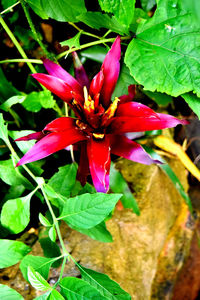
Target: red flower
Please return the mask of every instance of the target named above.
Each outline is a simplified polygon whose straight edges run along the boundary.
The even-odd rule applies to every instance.
[[[46,59],[44,61],[44,66],[50,75],[42,74],[32,74],[33,77],[68,104],[75,112],[76,118],[66,117],[58,118],[47,125],[42,132],[32,134],[22,138],[17,139],[17,141],[35,139],[39,141],[22,157],[17,166],[41,159],[72,144],[78,143],[81,149],[81,153],[78,176],[82,184],[86,183],[86,178],[90,171],[95,188],[99,192],[108,192],[109,186],[110,153],[112,153],[143,164],[151,164],[156,162],[149,156],[139,144],[127,138],[124,134],[130,132],[136,132],[160,129],[174,127],[178,124],[187,124],[187,121],[177,119],[172,116],[164,114],[158,114],[146,106],[136,102],[132,102],[135,94],[135,86],[129,86],[129,94],[120,97],[111,102],[111,96],[114,90],[118,77],[120,69],[120,63],[119,63],[121,51],[120,42],[120,37],[117,38],[106,56],[100,71],[93,79],[90,83],[83,67],[76,53],[73,54],[76,80],[60,66]]]

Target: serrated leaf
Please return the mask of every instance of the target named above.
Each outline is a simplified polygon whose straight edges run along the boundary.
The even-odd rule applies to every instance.
[[[70,21],[74,22],[77,21],[77,16],[81,14],[86,12],[86,8],[85,5],[84,0],[78,0],[74,1],[68,0],[56,0],[58,1],[51,0],[45,1],[47,0],[40,0],[44,12],[50,17],[58,21],[61,21],[66,22]]]
[[[141,0],[141,4],[143,9],[146,11],[148,11],[152,9],[156,4],[156,0]]]
[[[10,240],[4,239],[0,239],[0,268],[5,268],[13,265],[17,263],[26,255],[31,251],[31,248],[24,244],[24,243],[17,241]]]
[[[35,191],[34,191],[24,197],[22,197],[15,199],[9,200],[3,205],[1,215],[1,221],[2,225],[10,231],[15,234],[19,233],[25,229],[28,224],[30,220],[30,201],[32,196]]]
[[[30,255],[26,255],[22,260],[20,264],[20,269],[22,273],[24,278],[28,281],[28,275],[27,270],[28,272],[28,266],[30,266],[34,268],[34,270],[40,273],[40,275],[46,279],[48,278],[49,271],[51,266],[57,259],[58,258],[49,258],[37,256]]]
[[[110,187],[113,192],[118,193],[122,193],[123,196],[122,196],[120,200],[125,208],[129,208],[132,209],[135,214],[140,215],[140,211],[136,200],[132,193],[131,192],[127,183],[119,171],[115,169],[113,162],[111,165],[110,174]]]
[[[125,291],[120,287],[118,283],[110,279],[106,274],[100,273],[84,267],[79,264],[77,264],[78,267],[81,273],[82,279],[89,283],[90,285],[94,287],[104,296],[108,299],[117,300],[131,300],[131,296]]]
[[[49,230],[49,234],[48,232],[49,236],[49,237],[53,243],[54,242],[56,241],[56,234],[57,236],[55,228],[53,225]]]
[[[71,225],[81,229],[88,229],[95,226],[103,221],[107,215],[111,212],[122,195],[120,194],[111,194],[97,193],[95,194],[84,194],[73,198],[69,198],[64,205],[62,212],[59,218],[63,220],[70,226]]]
[[[1,106],[0,104],[0,109],[5,110],[3,111],[8,111],[9,108],[18,103],[22,103],[26,97],[27,96],[22,96],[18,95],[20,96],[14,96],[5,101]]]
[[[28,266],[28,279],[32,286],[36,289],[42,291],[46,291],[50,289],[51,289],[51,287],[48,283],[40,274],[41,273],[36,272],[33,268],[34,267]]]
[[[198,117],[200,120],[200,98],[198,98],[195,94],[191,93],[186,93],[188,94],[181,95],[182,97],[193,111]]]
[[[43,226],[47,227],[51,226],[50,221],[49,223],[48,219],[46,219],[40,212],[39,214],[39,220]]]
[[[124,25],[128,28],[132,20],[134,15],[135,5],[135,0],[98,0],[99,3],[102,10],[109,13],[113,13],[116,18],[120,23]]]
[[[72,277],[67,277],[63,278],[59,284],[59,285],[61,289],[60,293],[69,300],[76,300],[80,299],[87,300],[96,299],[101,300],[108,299],[100,294],[98,290],[86,282],[80,279]]]
[[[199,77],[200,59],[200,24],[185,3],[187,1],[177,0],[159,0],[156,12],[152,18],[139,24],[136,34],[136,38],[133,39],[128,46],[125,56],[125,63],[129,68],[132,75],[139,84],[143,85],[145,89],[153,92],[156,91],[169,94],[176,97],[177,96],[192,91],[200,95],[200,82]]]
[[[51,95],[50,91],[46,90],[45,91],[35,92],[31,92],[26,98],[23,102],[22,104],[25,109],[32,112],[39,112],[43,106],[45,109],[54,107],[55,103],[55,100],[54,100],[52,95]]]
[[[18,292],[6,285],[0,284],[0,290],[1,300],[22,300],[24,299]]]
[[[79,49],[80,47],[80,37],[82,33],[81,31],[77,33],[74,37],[69,39],[62,42],[60,42],[60,44],[63,48],[63,46],[69,46],[67,47],[72,48],[74,47]]]

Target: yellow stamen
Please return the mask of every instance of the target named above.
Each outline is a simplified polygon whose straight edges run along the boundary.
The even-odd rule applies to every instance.
[[[105,116],[106,114],[108,119],[109,119],[114,116],[115,113],[118,106],[118,102],[121,100],[119,98],[115,97],[115,101],[114,99],[113,104],[112,102],[107,110],[106,109]]]
[[[87,128],[86,124],[85,124],[79,120],[76,120],[76,124],[81,130],[85,130]]]
[[[93,136],[97,139],[103,139],[104,138],[104,134],[97,133],[93,133]]]
[[[88,96],[88,92],[86,87],[85,85],[83,89],[84,95],[84,101],[85,99],[84,104],[84,110],[85,110],[90,113],[94,111],[95,110],[94,103],[94,102],[91,98],[89,94]]]

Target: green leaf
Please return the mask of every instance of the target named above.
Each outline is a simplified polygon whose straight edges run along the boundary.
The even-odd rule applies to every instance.
[[[140,211],[136,200],[131,192],[127,183],[119,171],[115,169],[113,162],[111,165],[110,174],[110,187],[113,192],[118,193],[122,193],[123,195],[120,200],[125,208],[129,208],[133,210],[133,212],[139,216],[140,215]]]
[[[137,28],[139,24],[140,23],[144,22],[145,19],[149,19],[148,13],[143,10],[139,8],[135,8],[134,18],[133,19],[131,24],[130,25],[129,30],[135,33],[137,30]]]
[[[109,231],[108,231],[106,227],[105,222],[103,222],[89,229],[82,229],[74,227],[73,228],[81,233],[86,235],[92,238],[92,239],[107,243],[109,243],[113,242],[112,236]]]
[[[20,269],[22,273],[24,278],[28,281],[28,266],[30,266],[34,268],[34,270],[40,273],[40,275],[46,279],[48,278],[49,271],[52,264],[54,262],[58,259],[56,258],[49,258],[37,256],[30,255],[26,255],[22,260],[20,264]]]
[[[76,181],[77,167],[78,166],[74,163],[64,166],[59,168],[57,173],[54,174],[50,179],[48,183],[48,185],[52,187],[55,192],[62,195],[63,196],[68,197],[70,194],[70,192]]]
[[[56,235],[57,237],[56,231],[54,226],[52,226],[49,230],[49,237],[53,243],[54,242],[56,241]]]
[[[126,27],[118,22],[115,17],[110,17],[110,16],[106,14],[102,14],[101,12],[95,12],[89,11],[86,13],[82,14],[78,16],[78,20],[93,28],[98,29],[102,28],[106,28],[123,35],[125,33],[127,33],[127,31]]]
[[[2,0],[1,3],[3,7],[4,10],[11,6],[17,2],[17,0]]]
[[[107,49],[104,47],[97,45],[96,46],[90,47],[86,49],[81,51],[80,54],[82,57],[93,60],[94,61],[101,63],[103,63],[104,60],[107,53]]]
[[[3,115],[1,112],[0,117],[0,139],[1,139],[6,143],[8,142],[9,143],[8,135],[7,124],[6,126],[4,119],[3,120]]]
[[[119,284],[112,280],[106,275],[102,273],[97,272],[90,269],[88,269],[78,264],[77,265],[81,273],[82,279],[89,283],[92,286],[98,290],[103,296],[107,297],[107,299],[118,300],[131,300],[131,296],[120,287]]]
[[[154,101],[160,106],[166,106],[171,103],[173,102],[173,98],[170,96],[169,95],[157,92],[152,92],[143,90],[144,95],[145,94]]]
[[[52,226],[51,225],[49,221],[48,222],[48,218],[47,220],[40,212],[39,215],[39,220],[43,226],[48,227]]]
[[[7,79],[4,74],[1,67],[0,68],[0,103],[2,103],[8,99],[9,98],[17,94],[19,94],[19,92],[14,87]]]
[[[24,299],[18,292],[6,285],[0,284],[0,290],[1,300],[22,300]]]
[[[191,93],[186,93],[188,94],[181,95],[182,97],[193,111],[198,117],[200,120],[200,98],[198,98],[195,94]]]
[[[35,92],[30,93],[26,98],[22,104],[26,110],[33,112],[39,112],[43,106],[44,109],[53,108],[55,104],[55,101],[52,96],[50,91],[46,90],[45,91]]]
[[[139,84],[143,85],[145,90],[162,92],[176,97],[179,95],[192,91],[200,95],[200,82],[199,78],[200,58],[200,24],[195,17],[187,7],[185,3],[187,1],[177,0],[159,0],[158,7],[153,17],[139,24],[136,34],[136,38],[133,39],[128,46],[125,56],[125,62],[134,78]]]
[[[143,9],[146,11],[150,11],[156,4],[156,0],[141,0],[141,4]]]
[[[116,18],[120,23],[124,25],[128,28],[132,20],[134,15],[135,5],[135,0],[98,0],[98,1],[100,5],[101,9],[108,13],[113,13]]]
[[[63,48],[63,46],[68,46],[70,49],[74,47],[79,49],[80,47],[80,37],[82,33],[81,31],[77,33],[74,37],[69,39],[62,42],[60,42],[60,44]]]
[[[86,12],[86,8],[85,5],[84,0],[78,0],[74,1],[68,0],[56,0],[58,1],[51,0],[45,1],[47,0],[40,0],[44,11],[48,16],[58,21],[68,22],[69,21],[73,22],[77,21],[77,16],[81,14]]]
[[[41,5],[41,0],[26,0],[26,1],[37,15],[38,15],[43,19],[48,19],[48,16],[44,11]]]
[[[51,293],[49,298],[47,299],[50,300],[65,300],[63,296],[56,290],[53,290]]]
[[[188,206],[190,211],[193,212],[192,204],[190,199],[188,195],[185,191],[180,181],[170,166],[162,157],[150,148],[145,146],[145,150],[152,156],[152,158],[160,161],[164,163],[159,165],[159,166],[166,174],[170,179],[179,193],[183,198]]]
[[[72,277],[67,277],[63,278],[59,284],[59,285],[61,289],[60,293],[69,300],[87,300],[96,299],[101,300],[108,299],[101,295],[98,290],[86,282],[80,279]]]
[[[44,237],[39,239],[40,244],[43,250],[44,256],[50,258],[58,257],[61,256],[61,252],[59,246],[48,237]],[[62,259],[60,259],[58,260],[52,264],[52,267],[58,267],[61,263]]]
[[[32,286],[36,289],[42,291],[46,291],[50,289],[51,289],[51,287],[47,281],[40,275],[41,274],[37,272],[32,268],[34,267],[28,266],[28,279]]]
[[[13,265],[17,263],[26,255],[31,251],[31,248],[24,244],[24,243],[17,241],[10,240],[4,239],[0,239],[0,268],[5,268]]]
[[[13,96],[7,100],[1,105],[0,104],[0,109],[5,110],[3,111],[8,111],[9,108],[18,103],[22,103],[26,97],[25,96],[21,96],[17,95],[19,96]]]
[[[50,291],[46,292],[46,293],[39,296],[33,299],[36,300],[49,300],[50,298],[49,297],[51,293],[51,291]]]
[[[27,195],[27,196],[15,199],[9,200],[4,204],[2,209],[1,216],[1,221],[2,225],[10,231],[15,234],[19,233],[25,229],[28,224],[30,220],[30,201],[32,196],[35,191],[34,191]]]
[[[62,212],[59,218],[63,220],[70,225],[74,226],[81,229],[88,229],[95,226],[103,221],[107,215],[111,212],[122,195],[120,194],[111,194],[97,193],[95,194],[84,194],[73,198],[69,198],[64,205]]]
[[[116,85],[115,89],[112,96],[112,99],[116,98],[114,97],[119,97],[119,96],[128,94],[128,86],[130,85],[137,84],[137,83],[134,79],[130,74],[128,67],[123,63],[122,66],[120,73],[119,78]]]

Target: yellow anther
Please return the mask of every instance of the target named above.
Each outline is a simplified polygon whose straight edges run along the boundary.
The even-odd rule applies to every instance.
[[[104,134],[97,133],[93,133],[93,136],[97,139],[103,139],[104,138]]]
[[[114,116],[115,113],[118,106],[118,102],[121,100],[119,98],[115,97],[115,101],[114,99],[113,103],[111,103],[109,107],[106,111],[105,114],[106,114],[108,119],[109,119]]]
[[[88,96],[88,92],[86,87],[84,86],[83,90],[84,94],[84,101],[85,99],[84,104],[84,110],[85,110],[90,113],[91,111],[92,113],[95,109],[94,104],[94,102],[91,98],[89,94]]]

